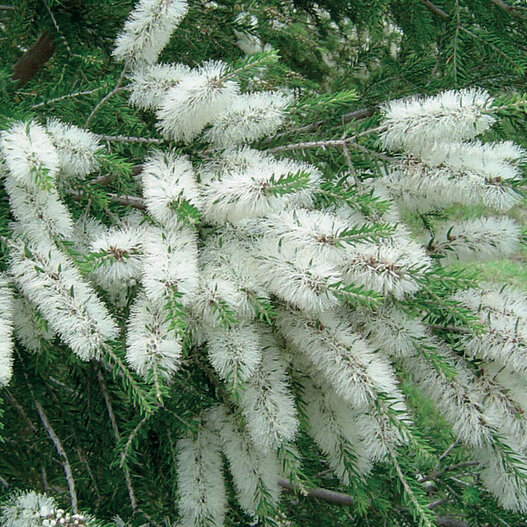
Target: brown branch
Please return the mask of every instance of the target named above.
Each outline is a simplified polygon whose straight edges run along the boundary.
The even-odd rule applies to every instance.
[[[282,132],[273,137],[266,139],[263,143],[263,145],[267,145],[272,141],[288,135],[310,131],[313,131],[317,129],[325,123],[325,121],[321,120],[298,128]],[[346,124],[354,120],[361,120],[371,116],[377,111],[377,107],[373,106],[370,107],[359,109],[342,115],[342,120],[344,124]]]
[[[321,499],[336,504],[350,506],[353,504],[353,497],[342,493],[332,491],[322,488],[315,488],[307,490],[306,496],[315,499]],[[300,490],[287,479],[279,478],[278,480],[278,484],[285,489],[291,491],[296,491]]]
[[[428,0],[421,0],[421,3],[429,9],[429,11],[430,11],[444,20],[449,20],[450,16],[444,11],[440,8]]]
[[[470,334],[474,334],[474,332],[468,328],[450,325],[431,324],[427,325],[432,329],[436,330],[445,331],[449,331],[455,333]]]
[[[480,463],[476,461],[467,461],[463,462],[446,466],[442,469],[433,471],[428,475],[418,480],[418,483],[423,483],[427,481],[433,480],[437,478],[443,474],[448,471],[453,471],[460,468],[471,466],[475,466]]]
[[[322,488],[315,488],[313,489],[308,489],[304,496],[314,499],[320,499],[335,504],[345,506],[353,506],[354,500],[352,496]],[[436,519],[436,525],[444,527],[468,527],[468,524],[455,518],[447,516],[438,516]],[[279,486],[280,486],[288,491],[299,491],[300,489],[287,479],[279,478],[278,481]],[[429,508],[440,505],[435,502],[429,505]]]
[[[119,203],[123,205],[127,205],[142,210],[146,210],[146,205],[144,199],[139,197],[128,195],[119,195],[114,193],[110,193],[106,195],[111,201]],[[69,193],[75,200],[81,200],[84,194],[82,191],[74,190],[70,190]]]
[[[71,504],[73,512],[76,514],[78,513],[78,504],[74,480],[70,464],[66,453],[59,438],[51,426],[46,414],[43,409],[38,400],[35,399],[34,402],[36,409],[45,429],[52,441],[58,453],[63,459],[63,466],[68,486],[71,499]]]
[[[45,31],[36,43],[24,53],[14,66],[14,70],[12,76],[12,80],[18,80],[20,87],[24,86],[46,63],[53,55],[56,48],[56,44],[50,35]]]

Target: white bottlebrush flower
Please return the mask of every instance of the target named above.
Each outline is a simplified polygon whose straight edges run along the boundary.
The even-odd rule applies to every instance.
[[[255,315],[255,303],[262,301],[269,302],[269,296],[260,279],[256,270],[256,263],[251,256],[254,250],[254,244],[250,239],[237,237],[234,231],[226,230],[217,232],[207,237],[200,253],[200,262],[202,270],[202,291],[200,309],[206,313],[206,317],[212,325],[217,318],[217,307],[214,302],[207,307],[206,302],[215,298],[214,291],[215,287],[219,296],[227,302],[237,318],[250,321]]]
[[[486,360],[491,360],[517,371],[527,371],[527,329],[525,313],[525,302],[512,290],[506,291],[502,294],[496,286],[484,286],[483,291],[471,289],[459,292],[453,296],[454,300],[461,303],[465,307],[472,310],[477,314],[480,324],[485,328],[485,332],[466,335],[461,337],[466,352],[471,356]],[[510,306],[507,302],[511,299]]]
[[[390,241],[383,241],[376,243],[368,243],[357,245],[347,250],[344,261],[339,267],[344,277],[345,283],[350,283],[370,289],[387,296],[391,295],[397,299],[401,299],[418,291],[420,287],[419,281],[423,274],[430,266],[430,260],[421,246],[404,235],[397,235]]]
[[[474,138],[489,128],[496,120],[487,112],[492,103],[492,99],[487,92],[480,89],[467,89],[446,91],[432,97],[398,100],[387,103],[383,110],[386,129],[380,136],[385,147],[392,150],[401,149],[416,154],[423,152],[437,143],[450,142]]]
[[[127,344],[126,358],[132,369],[145,378],[150,374],[159,375],[169,378],[179,367],[181,362],[182,348],[181,341],[169,327],[171,322],[167,318],[167,312],[162,305],[151,301],[143,292],[139,293],[131,307],[126,340]]]
[[[143,193],[149,213],[159,222],[166,225],[176,223],[178,219],[177,209],[182,203],[186,202],[199,209],[201,204],[198,187],[192,165],[186,157],[176,155],[172,152],[163,152],[157,151],[150,156],[143,165],[142,173]]]
[[[257,36],[244,31],[233,30],[237,38],[236,44],[247,56],[252,55],[256,53],[260,53],[269,47],[268,45],[264,46],[262,40]]]
[[[205,218],[213,223],[222,224],[226,222],[241,223],[245,220],[264,216],[285,210],[291,206],[302,207],[311,207],[315,193],[318,189],[321,176],[316,168],[307,164],[284,159],[280,160],[268,155],[249,149],[227,151],[224,156],[203,173],[202,188]]]
[[[227,414],[223,408],[218,408],[216,421],[219,429],[223,444],[223,450],[228,461],[239,503],[248,514],[254,517],[266,517],[278,503],[280,492],[278,481],[280,477],[280,468],[276,455],[272,452],[264,453],[255,448],[248,435],[247,431],[241,428],[232,416]]]
[[[451,426],[454,436],[465,444],[474,447],[480,447],[491,443],[493,430],[489,427],[482,412],[481,401],[475,385],[473,376],[461,361],[445,350],[438,347],[435,352],[442,357],[442,361],[450,365],[458,374],[453,378],[448,378],[441,371],[437,371],[423,356],[419,354],[404,360],[402,364],[407,372],[409,372],[417,387],[433,400],[437,409]]]
[[[344,485],[348,485],[355,478],[368,474],[372,467],[367,451],[360,438],[360,432],[356,425],[353,408],[342,399],[336,396],[328,386],[318,385],[306,377],[302,377],[302,399],[305,405],[304,410],[308,420],[309,432],[326,458],[330,467]]]
[[[390,408],[391,416],[386,409],[382,414],[374,411],[366,411],[359,413],[354,424],[359,433],[359,438],[364,446],[367,456],[372,462],[385,461],[390,452],[390,448],[408,443],[408,438],[404,431],[404,427],[411,425],[411,421],[406,410],[405,404],[402,400],[394,401],[390,401]],[[397,420],[401,424],[395,424],[393,420]]]
[[[183,76],[178,84],[168,90],[156,114],[159,120],[159,130],[167,137],[175,141],[191,142],[218,114],[231,105],[233,101],[238,95],[239,87],[237,83],[231,80],[227,80],[228,66],[223,62],[208,61],[198,68]]]
[[[322,261],[329,263],[338,263],[342,261],[345,255],[344,248],[351,246],[345,232],[354,225],[348,223],[343,219],[331,213],[314,210],[295,209],[273,214],[256,222],[255,232],[271,239],[279,240],[279,244],[286,244],[300,252],[305,260]]]
[[[444,256],[445,262],[459,261],[463,262],[491,260],[497,258],[504,258],[513,254],[518,249],[521,231],[520,226],[514,221],[507,217],[490,217],[465,220],[456,224],[446,223],[438,227],[434,237],[428,244],[429,250],[434,254]]]
[[[478,284],[478,289],[470,289],[456,293],[454,298],[476,312],[490,313],[512,318],[527,320],[527,300],[523,291],[505,285],[482,282]]]
[[[124,25],[123,31],[118,35],[113,53],[117,60],[126,62],[135,65],[150,64],[156,62],[159,55],[168,42],[172,33],[186,14],[188,8],[186,0],[140,0],[129,16]]]
[[[487,328],[485,333],[480,335],[468,336],[464,336],[462,339],[466,353],[470,356],[486,360],[493,360],[514,370],[525,372],[527,369],[527,332],[524,327],[519,327],[516,321],[496,316],[487,316],[482,321]]]
[[[251,55],[263,51],[263,45],[261,40],[255,33],[258,26],[258,21],[257,17],[246,12],[240,12],[236,18],[236,22],[239,23],[244,24],[248,30],[242,30],[234,29],[234,33],[237,38],[236,45],[247,55]],[[247,31],[251,29],[251,32]]]
[[[177,463],[180,525],[187,527],[199,527],[203,525],[210,527],[223,527],[227,501],[223,473],[222,447],[220,438],[212,423],[204,421],[195,436],[180,439],[177,444]]]
[[[376,185],[385,187],[397,202],[399,207],[406,210],[424,211],[445,208],[455,204],[480,204],[501,210],[508,210],[520,200],[520,194],[514,189],[513,184],[522,174],[517,164],[512,164],[505,156],[513,155],[514,149],[507,143],[492,143],[484,145],[478,142],[436,145],[421,156],[422,160],[411,157],[404,158],[395,165],[395,169],[377,181]],[[519,148],[518,156],[524,154]]]
[[[35,186],[18,181],[11,176],[7,176],[4,183],[8,195],[12,213],[19,223],[22,229],[30,238],[38,240],[45,236],[71,239],[74,231],[74,225],[73,220],[66,206],[61,200],[56,190],[43,191]]]
[[[518,164],[527,158],[527,152],[511,141],[484,143],[476,141],[452,143],[447,142],[434,145],[433,147],[422,152],[421,156],[424,162],[430,166],[446,166],[459,173],[467,171],[471,171],[490,179],[515,180],[521,176],[521,171]]]
[[[16,339],[21,342],[24,347],[31,351],[36,353],[41,351],[43,341],[51,342],[54,337],[54,334],[49,325],[31,302],[20,295],[14,298],[13,320],[14,332]]]
[[[175,225],[170,229],[151,227],[146,230],[143,239],[143,245],[144,255],[142,260],[143,266],[143,283],[147,296],[151,299],[161,303],[166,299],[166,295],[177,291],[181,304],[186,305],[197,292],[199,284],[197,243],[196,232],[191,228],[184,225]]]
[[[83,214],[74,222],[72,240],[75,245],[76,249],[83,253],[88,252],[92,242],[106,233],[108,229],[105,225],[95,218],[91,217],[86,214]]]
[[[222,268],[220,269],[221,275],[206,268],[200,277],[200,284],[198,292],[192,300],[191,308],[195,316],[199,318],[206,325],[215,326],[224,325],[230,317],[236,320],[245,319],[250,314],[251,308],[248,302],[247,296]]]
[[[32,122],[17,122],[8,129],[0,134],[0,148],[11,176],[20,183],[34,187],[50,188],[54,182],[60,167],[59,156],[49,136],[41,125]]]
[[[282,126],[285,116],[284,108],[291,102],[291,98],[277,92],[259,92],[255,93],[247,93],[236,97],[226,110],[216,115],[212,121],[212,126],[204,135],[205,139],[219,147],[226,147],[238,144],[249,143],[275,133]]]
[[[372,351],[361,337],[353,332],[344,318],[336,314],[324,313],[317,318],[297,312],[281,310],[276,321],[277,326],[288,344],[298,353],[306,357],[318,374],[334,389],[336,393],[356,409],[363,409],[371,406],[379,394],[385,394],[397,400],[402,399],[392,367],[388,361]]]
[[[39,242],[25,244],[19,240],[11,251],[10,271],[16,284],[29,299],[36,305],[51,327],[76,354],[83,360],[101,357],[107,341],[117,338],[118,330],[106,307],[100,300],[93,289],[84,280],[71,261],[51,241],[43,239]]]
[[[133,70],[130,80],[130,84],[126,87],[130,92],[129,101],[131,105],[144,110],[157,110],[160,106],[168,90],[178,84],[184,76],[191,72],[188,66],[181,64],[149,64]]]
[[[425,342],[429,337],[426,327],[419,319],[410,317],[395,306],[385,305],[374,311],[365,309],[354,312],[352,322],[354,328],[365,336],[375,349],[379,349],[388,355],[397,358],[408,357],[416,354],[416,346]]]
[[[514,397],[510,394],[508,389],[503,387],[497,377],[492,371],[494,364],[489,368],[480,368],[478,377],[475,381],[475,385],[480,392],[484,414],[486,418],[498,432],[498,433],[510,446],[514,446],[515,450],[525,453],[527,453],[527,422],[524,417],[524,412],[521,404],[515,401]]]
[[[262,348],[262,357],[261,362],[255,372],[244,385],[239,404],[247,423],[247,429],[256,448],[263,451],[276,450],[282,443],[293,440],[298,426],[295,403],[289,388],[286,369],[287,365],[281,356],[274,337],[267,328],[261,328],[260,337]]]
[[[101,235],[96,237],[92,242],[89,251],[94,255],[96,267],[91,274],[96,283],[105,289],[111,291],[125,287],[135,285],[142,275],[142,247],[141,238],[144,231],[136,229],[113,227]]]
[[[13,351],[13,310],[14,308],[13,295],[6,277],[0,274],[0,387],[7,385],[12,375]]]
[[[91,133],[76,126],[65,124],[56,119],[50,119],[47,123],[46,128],[57,151],[59,157],[61,173],[66,176],[84,176],[92,172],[98,168],[99,164],[95,154],[101,148],[96,137]]]
[[[342,282],[342,275],[335,266],[320,259],[316,260],[306,257],[302,250],[279,244],[278,240],[263,239],[257,247],[254,257],[254,264],[257,268],[260,279],[269,292],[301,309],[309,312],[318,313],[337,307],[340,301],[335,285]]]
[[[525,478],[527,478],[527,460],[522,456],[515,452],[513,466],[510,460],[505,462],[501,453],[488,446],[471,450],[471,454],[479,463],[479,474],[482,480],[484,486],[496,496],[500,505],[506,509],[512,510],[523,513],[527,513],[527,489],[525,483]]]
[[[523,414],[527,413],[527,391],[525,390],[526,376],[524,372],[515,371],[505,367],[498,363],[491,362],[486,365],[489,375],[492,375],[494,380],[500,384],[505,389],[507,393],[520,407],[523,411]]]
[[[374,180],[373,186],[377,192],[385,192],[394,201],[401,212],[426,212],[444,209],[456,204],[467,205],[481,204],[483,199],[482,192],[486,185],[484,178],[474,173],[467,173],[460,177],[450,169],[446,167],[431,168],[418,160],[411,158],[394,165],[390,171],[381,177]]]
[[[231,386],[234,391],[238,390],[256,371],[261,361],[262,353],[262,344],[258,327],[254,324],[237,324],[230,327],[215,327],[205,326],[203,330],[207,343],[207,350],[210,361],[216,371]]]

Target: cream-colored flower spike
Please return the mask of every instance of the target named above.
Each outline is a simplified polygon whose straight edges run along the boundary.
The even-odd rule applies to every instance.
[[[113,53],[116,59],[134,66],[154,63],[169,40],[173,32],[186,14],[188,9],[186,0],[140,0],[125,23],[123,31],[118,35]]]

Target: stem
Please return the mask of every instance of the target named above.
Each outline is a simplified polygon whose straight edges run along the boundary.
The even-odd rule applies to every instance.
[[[78,505],[77,498],[73,476],[69,460],[60,440],[50,424],[46,414],[43,409],[38,400],[35,399],[34,402],[37,412],[42,422],[58,453],[63,459],[63,466],[67,481],[71,500],[72,510],[76,515],[78,512]]]
[[[140,143],[148,143],[161,144],[166,142],[166,139],[150,138],[146,138],[129,136],[119,135],[109,135],[95,134],[98,139],[105,141],[125,142]]]
[[[126,66],[122,71],[120,76],[113,90],[103,97],[99,102],[94,108],[88,117],[84,125],[84,128],[87,128],[100,108],[104,105],[104,103],[117,93],[122,90],[121,85],[124,79],[126,71]]]
[[[440,8],[428,0],[421,0],[421,3],[426,6],[429,10],[430,11],[444,20],[449,20],[450,16],[444,11]]]
[[[319,499],[340,505],[352,506],[354,501],[353,497],[342,493],[332,491],[322,488],[313,488],[305,491],[305,496],[311,498]],[[290,481],[279,477],[278,482],[280,486],[290,491],[296,491],[300,489]]]
[[[46,105],[55,103],[65,99],[72,98],[84,95],[92,94],[105,88],[105,86],[101,86],[91,90],[81,91],[68,94],[55,98],[47,100],[48,101],[43,101],[32,106],[31,105],[31,109],[34,110],[42,107]]]

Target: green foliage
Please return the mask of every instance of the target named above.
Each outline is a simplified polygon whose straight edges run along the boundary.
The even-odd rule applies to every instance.
[[[195,66],[204,60],[223,59],[231,65],[226,78],[237,78],[248,90],[283,87],[300,96],[291,107],[291,118],[279,135],[266,139],[256,146],[280,148],[321,167],[323,178],[318,204],[329,206],[342,202],[371,219],[389,210],[389,203],[354,188],[353,181],[379,176],[388,160],[378,147],[375,131],[379,123],[378,107],[388,99],[465,86],[483,86],[496,97],[494,112],[504,120],[490,135],[527,144],[526,96],[527,12],[521,1],[508,0],[509,9],[486,0],[444,0],[436,3],[443,15],[418,0],[308,0],[252,2],[190,2],[190,12],[160,58]],[[0,493],[5,494],[3,479],[10,487],[52,490],[67,505],[63,468],[35,410],[36,399],[42,404],[70,459],[81,504],[106,521],[117,514],[137,526],[149,522],[150,517],[175,519],[175,440],[198,426],[200,412],[219,399],[236,395],[237,379],[214,385],[202,358],[187,341],[183,366],[169,385],[156,370],[144,381],[127,368],[121,341],[103,350],[103,364],[82,363],[57,340],[43,343],[46,353],[30,354],[20,347],[13,381],[0,400]],[[13,119],[35,117],[42,122],[52,115],[103,135],[108,150],[97,155],[101,166],[91,182],[72,182],[77,195],[68,202],[77,218],[87,210],[108,224],[130,208],[114,197],[138,193],[134,171],[158,138],[152,116],[129,108],[125,84],[115,91],[122,70],[110,57],[114,39],[133,4],[132,0],[18,0],[0,13],[0,51],[4,64],[0,71],[0,129]],[[403,389],[411,402],[414,427],[405,431],[421,449],[401,448],[390,453],[390,462],[376,467],[369,479],[350,482],[353,505],[345,507],[305,498],[302,492],[314,486],[343,491],[336,479],[321,465],[321,455],[301,424],[298,450],[304,453],[301,471],[295,453],[283,446],[282,466],[299,491],[288,495],[278,511],[269,510],[262,494],[260,514],[270,521],[284,514],[292,526],[434,525],[438,514],[461,517],[471,525],[524,525],[524,519],[500,509],[470,470],[470,454],[456,444],[447,426],[428,399],[403,378]],[[418,276],[423,289],[409,302],[398,302],[404,309],[433,325],[434,331],[456,343],[459,329],[481,331],[473,314],[449,298],[454,289],[471,287],[475,277],[464,269],[444,267]],[[56,43],[56,52],[24,87],[11,79],[11,67],[46,31]],[[236,31],[251,30],[235,19],[244,10],[258,17],[258,36],[274,48],[246,58],[236,44]],[[524,250],[515,261],[498,261],[475,269],[481,278],[508,275],[512,282],[527,287]],[[329,284],[330,291],[354,305],[375,306],[381,296],[361,286]],[[375,241],[391,234],[390,226],[379,224],[343,231],[335,243]],[[301,171],[273,179],[265,192],[279,197],[308,186],[308,175]],[[172,330],[180,335],[187,327],[177,291],[171,291],[164,308]],[[9,213],[4,190],[0,190],[0,267],[5,270]],[[434,350],[416,341],[416,348],[437,371],[452,379],[456,373]],[[275,315],[272,300],[255,296],[249,298],[257,318],[270,325]],[[92,253],[82,260],[65,246],[81,272],[88,273],[108,260],[108,253]],[[181,220],[194,224],[202,222],[198,210],[183,198],[172,205]],[[221,300],[212,306],[224,327],[233,327],[238,321],[228,304]],[[125,471],[130,471],[139,509],[132,511]],[[250,520],[238,509],[228,519],[229,525],[246,526]],[[437,217],[420,217],[415,222],[431,227]],[[353,471],[354,453],[347,449],[342,454]],[[333,148],[322,143],[344,138],[352,139]],[[182,153],[196,156],[194,146],[182,147]],[[45,186],[47,174],[39,172],[34,175]],[[310,147],[290,147],[307,141],[319,143]],[[109,411],[114,413],[119,438],[112,426]],[[118,136],[155,141],[119,140]]]

